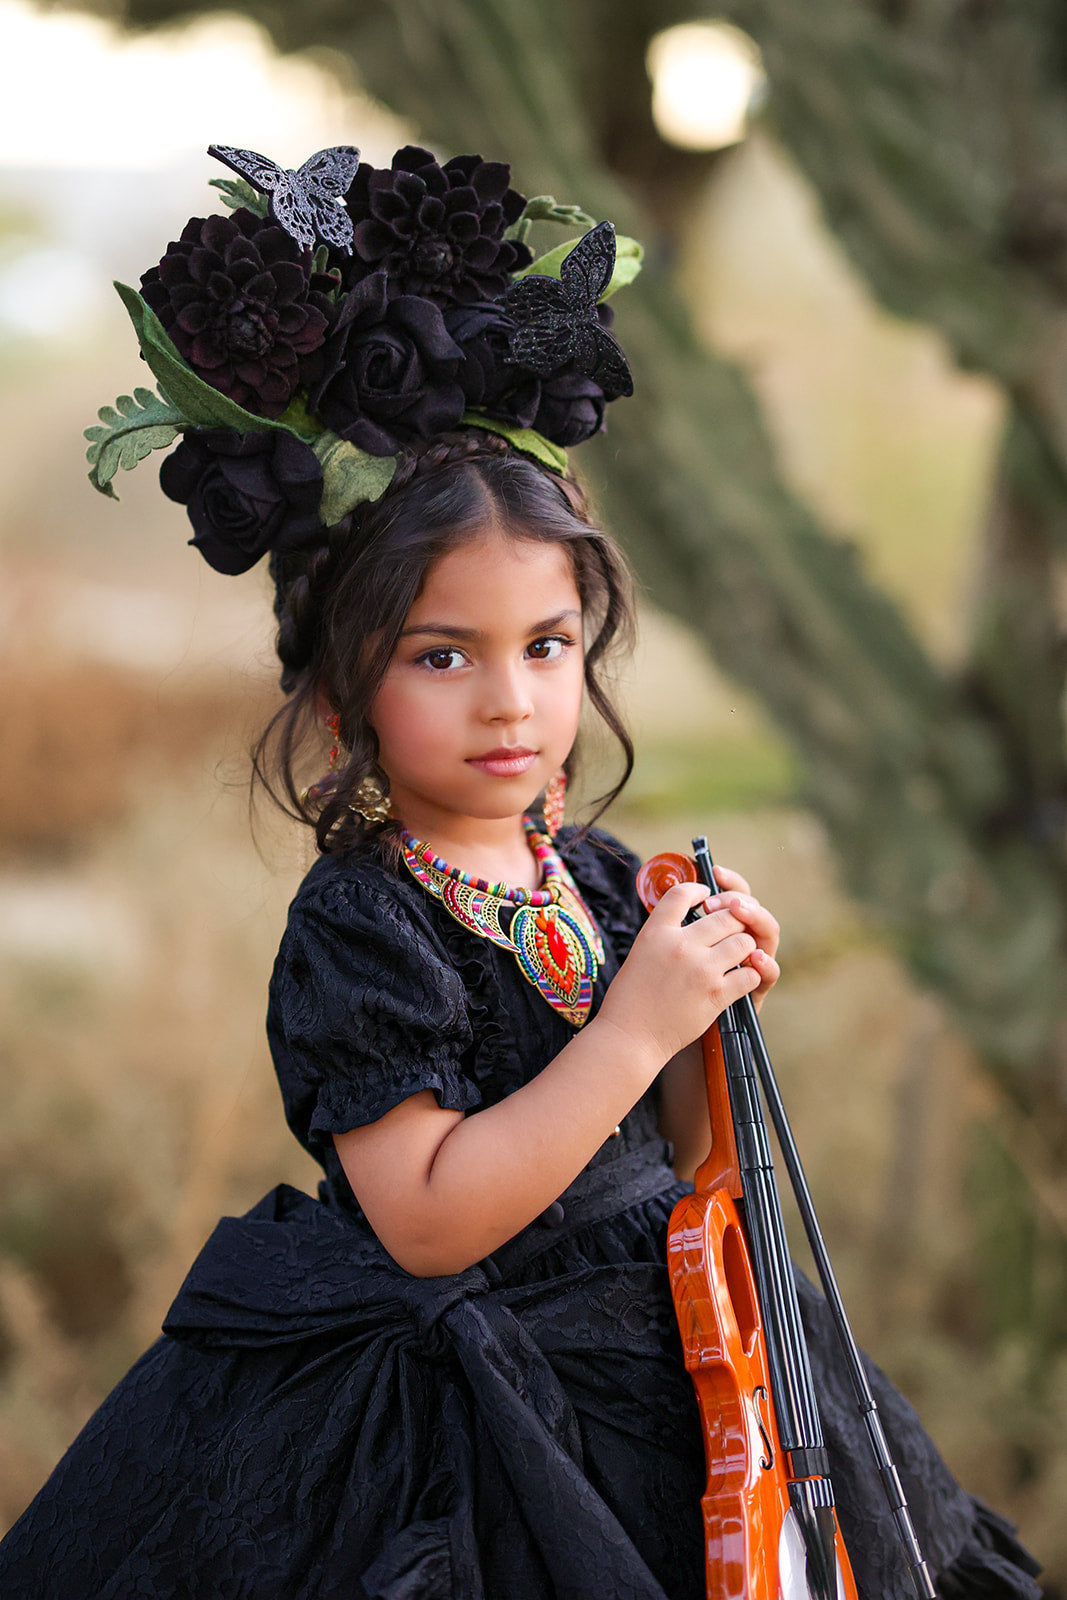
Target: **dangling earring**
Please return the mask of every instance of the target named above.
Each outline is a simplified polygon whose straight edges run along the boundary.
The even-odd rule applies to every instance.
[[[359,815],[368,823],[383,823],[390,818],[390,798],[379,778],[369,773],[356,788],[349,809]]]
[[[339,763],[340,753],[340,721],[338,713],[334,712],[324,717],[325,725],[333,737],[328,760],[330,774],[336,772]]]
[[[336,786],[337,780],[336,774],[340,761],[340,721],[338,713],[332,712],[324,717],[324,724],[333,738],[328,759],[328,772],[314,783],[301,792],[301,802],[306,805],[310,801],[316,803],[325,800]]]
[[[549,837],[553,839],[563,824],[567,783],[567,775],[562,767],[549,782],[545,790],[543,811],[546,829]]]

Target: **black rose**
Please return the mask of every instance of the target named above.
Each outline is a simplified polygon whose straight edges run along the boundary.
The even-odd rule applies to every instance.
[[[532,256],[526,245],[502,239],[504,231],[521,216],[526,199],[509,187],[510,168],[505,164],[484,161],[477,155],[455,157],[441,166],[428,151],[408,145],[394,155],[390,170],[360,165],[345,202],[354,224],[353,258],[348,269],[350,278],[361,272],[386,271],[391,293],[412,294],[441,304],[482,300],[502,296],[511,274],[530,263]]]
[[[234,575],[250,569],[268,551],[292,548],[317,541],[323,534],[318,512],[322,486],[322,467],[311,448],[290,434],[279,430],[240,433],[229,428],[190,430],[160,468],[160,484],[166,496],[186,506],[195,533],[190,542],[217,572]]]
[[[426,439],[457,426],[465,407],[464,393],[456,377],[464,355],[447,330],[439,307],[412,294],[389,297],[385,273],[377,272],[360,281],[345,297],[327,347],[323,375],[310,400],[324,422],[356,446],[381,457],[395,454],[402,443]]]
[[[603,390],[591,379],[580,373],[564,371],[542,381],[539,407],[532,427],[546,438],[565,449],[581,443],[603,428],[606,400]]]
[[[509,354],[511,336],[515,322],[498,303],[481,302],[452,308],[445,312],[445,326],[463,352],[463,362],[458,375],[468,406],[517,427],[533,428],[541,397],[541,382],[535,373],[514,364]]]
[[[231,215],[191,219],[157,266],[142,276],[142,292],[181,354],[199,377],[249,410],[273,418],[281,415],[298,387],[310,383],[317,376],[318,358],[333,313],[330,280],[312,273],[311,258],[282,228],[241,208]]]

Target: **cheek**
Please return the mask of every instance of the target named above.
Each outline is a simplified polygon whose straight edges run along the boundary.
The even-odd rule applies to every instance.
[[[391,759],[397,764],[406,766],[424,763],[444,741],[446,729],[440,708],[426,687],[406,676],[402,678],[387,678],[374,702],[368,719],[378,738],[381,756],[386,763]]]
[[[580,657],[574,662],[568,675],[567,694],[569,713],[576,728],[580,718],[585,699],[584,661]]]

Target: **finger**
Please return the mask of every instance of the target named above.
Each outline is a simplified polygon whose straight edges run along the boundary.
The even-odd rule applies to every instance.
[[[716,883],[721,889],[738,891],[749,896],[752,891],[746,879],[736,872],[729,868],[716,863],[714,868]]]
[[[712,952],[715,970],[721,973],[747,962],[757,948],[755,941],[747,932],[740,932],[726,937],[716,943]]]
[[[759,985],[758,975],[750,965],[740,965],[724,975],[720,991],[723,1005],[730,1005],[746,994],[751,995],[755,998]]]
[[[675,884],[663,894],[657,904],[650,913],[650,918],[659,917],[666,921],[681,924],[688,913],[705,902],[707,898],[707,886],[687,881]]]
[[[759,973],[761,991],[767,991],[776,984],[781,975],[781,969],[776,960],[761,949],[756,949],[748,959],[747,964]]]
[[[781,975],[778,962],[758,949],[749,959],[748,966],[759,974],[761,980],[758,988],[752,992],[754,1009],[758,1012],[765,998]]]
[[[745,922],[723,907],[700,918],[691,925],[690,935],[695,942],[711,947],[717,944],[725,937],[745,931],[746,927]]]
[[[752,897],[735,895],[722,896],[725,910],[740,922],[753,934],[760,948],[773,957],[776,953],[780,937],[780,926],[772,914]]]

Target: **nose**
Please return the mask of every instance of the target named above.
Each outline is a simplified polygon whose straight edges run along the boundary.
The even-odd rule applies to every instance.
[[[487,675],[483,700],[483,714],[486,722],[507,724],[525,721],[533,714],[534,706],[522,664],[509,662],[497,664]]]

